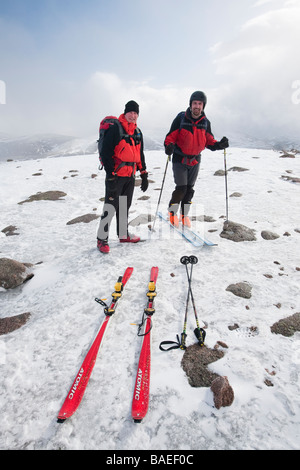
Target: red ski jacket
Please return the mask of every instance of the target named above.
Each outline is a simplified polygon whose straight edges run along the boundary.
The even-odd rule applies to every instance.
[[[199,119],[192,118],[189,107],[186,112],[182,112],[177,115],[172,124],[170,130],[165,139],[164,144],[166,148],[171,143],[175,144],[175,149],[173,155],[173,161],[181,162],[191,166],[198,164],[200,160],[200,154],[206,147],[213,151],[215,150],[219,150],[219,146],[211,131],[210,122],[203,111]]]
[[[119,127],[116,123],[108,129],[105,135],[101,154],[103,163],[106,173],[110,176],[114,174],[123,177],[134,176],[137,169],[143,172],[146,170],[145,159],[143,149],[143,136],[136,124],[128,122],[122,113],[118,119],[123,127],[126,134],[122,136],[120,134]]]

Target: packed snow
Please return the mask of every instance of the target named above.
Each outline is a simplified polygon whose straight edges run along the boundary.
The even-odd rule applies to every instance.
[[[217,244],[213,247],[195,248],[157,218],[154,233],[150,232],[147,221],[130,229],[144,240],[137,244],[120,244],[116,237],[114,222],[111,230],[109,255],[103,255],[96,249],[96,236],[99,219],[90,222],[67,225],[68,221],[88,213],[101,215],[104,192],[104,171],[98,171],[97,154],[4,162],[0,166],[1,219],[0,230],[0,256],[34,264],[32,279],[12,290],[1,289],[1,319],[29,311],[32,315],[24,327],[0,337],[1,413],[0,449],[53,450],[191,450],[298,449],[300,440],[300,332],[288,337],[272,333],[270,328],[274,323],[299,311],[299,228],[299,184],[281,177],[290,175],[300,177],[300,155],[283,159],[280,152],[269,150],[229,148],[227,152],[229,219],[256,230],[257,241],[237,243],[220,237],[226,212],[225,178],[214,173],[224,167],[223,152],[204,151],[191,214],[209,216],[211,222],[194,222],[195,228]],[[212,349],[219,340],[226,345],[224,357],[209,366],[215,373],[227,377],[234,391],[234,400],[231,406],[216,409],[210,388],[192,388],[181,366],[182,350],[163,352],[158,348],[161,341],[174,339],[182,332],[187,292],[186,268],[179,262],[182,255],[198,256],[198,264],[194,266],[192,286],[199,318],[207,324],[205,344]],[[57,415],[86,353],[104,318],[103,308],[94,301],[95,297],[110,299],[116,281],[128,265],[135,268],[110,324],[83,399],[76,413],[62,424],[57,423]],[[150,269],[154,264],[159,267],[152,335],[151,393],[148,414],[139,425],[131,419],[131,403],[141,342],[137,330],[145,305]],[[129,218],[134,221],[140,215],[155,214],[166,163],[164,151],[146,151],[146,158],[150,182],[148,191],[144,194],[136,187]],[[39,201],[18,205],[31,195],[50,190],[64,191],[67,195],[59,201]],[[252,287],[252,298],[245,299],[226,291],[227,285],[246,280]],[[170,163],[159,208],[165,213],[174,184]],[[187,346],[196,341],[194,334],[195,321],[191,307],[188,318]],[[261,238],[261,230],[269,230],[280,235],[275,241]],[[1,230],[10,225],[16,225],[19,236],[6,236]],[[234,166],[244,167],[247,171],[231,171]],[[233,192],[241,192],[241,197],[230,197]],[[234,330],[227,328],[236,323],[240,326]]]

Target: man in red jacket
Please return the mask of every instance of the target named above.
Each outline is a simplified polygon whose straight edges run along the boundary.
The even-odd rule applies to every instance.
[[[136,170],[139,170],[142,178],[141,189],[144,193],[148,187],[148,179],[143,148],[143,136],[136,123],[139,115],[139,105],[134,101],[129,101],[125,106],[124,113],[117,119],[121,124],[124,131],[122,136],[120,132],[120,128],[117,123],[111,126],[105,133],[101,155],[104,168],[106,172],[105,189],[106,189],[104,206],[97,234],[97,246],[101,253],[107,253],[110,251],[108,243],[109,228],[113,217],[116,213],[117,221],[117,232],[120,242],[135,243],[140,241],[139,237],[128,234],[128,214],[132,201],[135,184],[135,176]]]
[[[166,155],[173,155],[173,172],[175,184],[175,189],[172,194],[169,204],[169,218],[171,223],[175,226],[179,225],[177,212],[180,205],[180,220],[183,225],[190,227],[190,221],[187,215],[191,204],[194,193],[194,187],[199,171],[202,151],[207,148],[213,151],[227,148],[229,146],[228,139],[224,136],[220,141],[216,141],[211,131],[210,121],[207,118],[204,111],[207,101],[206,95],[201,91],[196,91],[190,96],[189,108],[184,112],[179,113],[174,120],[164,142]]]

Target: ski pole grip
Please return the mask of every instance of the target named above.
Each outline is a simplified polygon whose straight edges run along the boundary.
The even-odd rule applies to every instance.
[[[188,256],[182,256],[180,260],[181,264],[186,265],[190,263],[190,257]]]
[[[182,332],[181,337],[180,349],[186,349],[186,338],[187,336],[184,332],[183,334]]]

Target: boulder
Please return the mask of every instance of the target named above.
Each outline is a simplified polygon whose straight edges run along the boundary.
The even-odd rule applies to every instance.
[[[231,240],[235,242],[250,241],[255,241],[256,239],[255,234],[255,230],[249,228],[241,224],[236,223],[231,221],[226,221],[223,226],[223,230],[220,234],[220,237],[225,238]]]
[[[5,258],[0,258],[0,287],[5,289],[9,289],[14,288],[22,284],[26,281],[32,278],[34,275],[31,271],[32,264],[26,263],[22,263],[11,259]]]
[[[219,375],[210,371],[207,367],[210,363],[214,362],[224,356],[224,352],[220,350],[216,349],[211,349],[205,346],[201,347],[196,343],[192,345],[187,347],[182,358],[181,365],[187,376],[189,381],[189,384],[193,387],[210,387],[212,383]]]
[[[261,236],[266,240],[273,240],[279,238],[279,235],[273,232],[266,230],[265,230],[261,232]]]
[[[25,313],[21,314],[10,317],[2,318],[0,320],[0,335],[4,335],[12,332],[26,324],[29,319],[31,315],[28,311]]]
[[[226,289],[226,291],[228,291],[239,297],[245,298],[247,299],[251,298],[251,293],[252,287],[249,283],[245,282],[240,282],[238,283],[229,285]]]
[[[276,334],[280,334],[287,337],[293,336],[295,332],[300,331],[300,312],[295,313],[295,314],[280,320],[272,325],[271,330],[271,332]]]
[[[214,403],[216,408],[219,409],[222,407],[230,406],[233,402],[234,398],[234,392],[232,388],[229,383],[228,378],[225,376],[221,377],[217,377],[213,382],[211,386],[211,389],[214,395]]]

